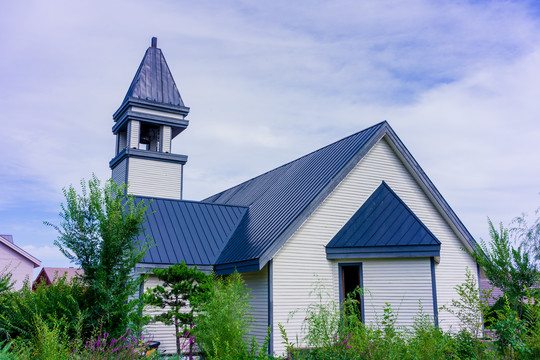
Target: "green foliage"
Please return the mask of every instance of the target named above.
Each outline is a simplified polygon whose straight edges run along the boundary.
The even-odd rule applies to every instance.
[[[478,348],[478,339],[481,335],[483,328],[483,320],[488,310],[488,305],[487,300],[491,291],[489,291],[481,296],[478,284],[470,269],[466,267],[466,277],[465,282],[455,287],[456,292],[460,298],[452,299],[450,307],[445,305],[440,308],[449,312],[458,318],[461,323],[463,329],[470,333],[475,340],[475,349]],[[478,350],[474,351],[478,356]]]
[[[314,288],[310,293],[310,297],[315,296],[317,302],[310,304],[306,310],[306,317],[302,327],[305,334],[305,340],[308,346],[316,348],[321,347],[329,347],[334,345],[340,322],[340,313],[338,305],[332,300],[332,296],[321,281],[317,281]]]
[[[7,268],[6,268],[1,271],[0,272],[0,297],[4,294],[12,290],[14,283],[13,285],[12,279],[11,281],[12,275],[10,271],[9,273]]]
[[[519,318],[517,311],[511,308],[505,294],[505,304],[502,310],[496,310],[497,318],[492,321],[492,328],[495,332],[497,336],[497,343],[501,352],[506,356],[513,358],[523,358],[523,355],[529,352],[529,351],[523,338],[527,331],[525,322]]]
[[[88,335],[95,331],[106,331],[119,336],[130,322],[129,315],[136,306],[138,300],[129,298],[139,289],[141,279],[133,276],[132,272],[136,264],[141,261],[149,246],[148,242],[137,243],[136,238],[142,231],[142,225],[145,220],[147,206],[141,201],[136,203],[133,197],[125,194],[126,187],[117,185],[109,179],[102,188],[99,181],[94,175],[86,187],[86,181],[81,181],[82,194],[78,195],[73,186],[63,190],[66,203],[61,205],[62,211],[60,215],[62,221],[59,226],[47,223],[59,232],[59,236],[55,243],[65,256],[84,270],[83,279],[87,287],[84,298],[84,333]]]
[[[514,249],[511,245],[507,229],[500,223],[498,231],[494,226],[492,222],[488,219],[491,241],[488,245],[483,241],[473,252],[469,252],[474,258],[484,271],[493,286],[498,287],[508,296],[511,304],[520,305],[520,300],[526,296],[526,291],[535,285],[538,280],[538,271],[535,264],[530,261],[527,251],[522,253],[522,248]]]
[[[196,310],[194,306],[188,307],[188,304],[192,301],[193,297],[202,296],[203,287],[199,285],[206,283],[208,275],[202,272],[197,270],[197,267],[189,268],[182,260],[181,264],[176,264],[164,269],[154,269],[153,272],[162,284],[148,290],[144,297],[144,302],[152,306],[167,310],[153,317],[155,321],[159,321],[165,324],[175,326],[177,354],[181,354],[181,339],[182,335],[189,331],[194,320],[194,311]],[[192,346],[190,346],[189,356],[193,351]]]
[[[223,359],[227,358],[236,359],[244,358],[248,352],[248,346],[245,340],[252,322],[252,317],[250,313],[251,307],[249,303],[250,296],[241,274],[234,273],[225,277],[213,276],[204,285],[206,289],[204,295],[194,298],[193,305],[200,309],[194,320],[195,325],[194,329],[200,350],[211,359]]]
[[[58,328],[69,337],[77,337],[82,317],[82,311],[79,306],[79,302],[85,291],[83,285],[76,279],[68,282],[65,277],[54,280],[50,286],[39,286],[33,292],[27,282],[20,291],[3,294],[1,306],[3,310],[0,314],[0,336],[4,335],[6,340],[12,339],[29,340],[35,338],[39,329],[51,329]],[[41,328],[35,325],[39,318],[37,325],[43,324]]]

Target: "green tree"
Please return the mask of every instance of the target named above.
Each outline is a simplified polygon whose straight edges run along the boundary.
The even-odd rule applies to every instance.
[[[251,307],[249,303],[250,294],[241,275],[236,272],[225,277],[215,276],[204,285],[207,289],[203,296],[194,298],[194,305],[201,310],[194,319],[195,323],[194,329],[197,337],[197,343],[201,350],[211,359],[246,359],[249,348],[246,340],[253,318],[250,313]]]
[[[188,267],[183,260],[180,264],[176,264],[164,269],[154,269],[153,274],[163,283],[153,288],[148,289],[144,297],[145,303],[167,310],[153,317],[154,320],[162,322],[167,325],[174,325],[175,329],[176,339],[177,354],[180,355],[182,350],[181,341],[181,337],[187,335],[193,325],[195,308],[188,305],[191,303],[194,296],[200,296],[204,288],[200,286],[207,281],[208,275],[198,270],[196,266],[193,268]],[[193,342],[190,341],[189,354],[191,356],[193,352]]]
[[[529,256],[527,252],[523,252],[521,248],[514,249],[510,242],[508,230],[500,223],[498,231],[488,218],[491,241],[488,245],[483,241],[473,252],[469,252],[474,258],[483,270],[493,286],[500,288],[514,305],[521,308],[521,299],[527,296],[527,290],[534,286],[538,279],[538,272],[535,264],[530,261]]]
[[[134,266],[142,260],[149,247],[148,240],[136,241],[143,230],[142,225],[146,219],[147,205],[142,201],[136,201],[133,196],[126,195],[127,186],[115,184],[111,179],[102,187],[99,180],[93,175],[87,186],[85,180],[81,181],[81,194],[77,194],[73,186],[63,190],[65,201],[61,206],[60,216],[62,220],[60,225],[45,223],[56,229],[59,235],[55,243],[66,257],[84,270],[83,280],[87,287],[83,301],[85,332],[87,336],[96,331],[103,333],[108,332],[115,336],[121,335],[130,322],[130,315],[139,300],[132,297],[139,288],[142,279],[133,275]]]

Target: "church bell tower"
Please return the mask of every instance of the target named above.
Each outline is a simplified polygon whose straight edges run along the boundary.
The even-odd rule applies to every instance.
[[[120,107],[113,115],[114,124],[112,131],[116,138],[115,156],[109,163],[112,173],[112,179],[117,183],[128,183],[128,193],[135,195],[161,198],[182,199],[183,168],[188,156],[171,153],[171,140],[187,128],[189,121],[185,119],[189,112],[189,108],[185,106],[162,52],[157,46],[157,40],[154,36]]]

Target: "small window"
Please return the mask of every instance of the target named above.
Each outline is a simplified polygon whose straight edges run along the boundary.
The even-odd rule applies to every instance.
[[[362,294],[360,290],[362,287],[362,283],[361,264],[350,264],[345,265],[340,265],[340,299],[343,303],[349,300],[353,300],[349,304],[353,305],[353,307],[347,306],[346,310],[356,312],[362,320],[363,319],[362,306]]]

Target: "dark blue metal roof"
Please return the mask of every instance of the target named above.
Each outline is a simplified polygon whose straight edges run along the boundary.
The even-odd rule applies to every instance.
[[[137,99],[176,106],[184,107],[184,104],[166,61],[161,50],[157,47],[157,39],[153,38],[152,42],[152,46],[148,48],[124,99],[124,103],[133,99]]]
[[[238,268],[244,266],[245,270],[264,266],[264,254],[281,245],[314,209],[312,205],[317,205],[334,188],[350,169],[340,175],[347,165],[353,165],[359,160],[351,161],[365,148],[372,148],[366,144],[379,140],[381,135],[375,136],[386,122],[383,122],[327,146],[239,185],[204,200],[210,202],[249,206],[249,211],[219,257],[215,267],[217,271],[227,272],[233,270],[228,264]]]
[[[407,256],[439,256],[441,243],[389,186],[383,181],[382,183],[327,245],[326,249],[328,258],[359,257],[380,257],[397,256],[404,257],[403,252],[407,252]]]
[[[155,245],[148,252],[141,263],[158,264],[174,264],[182,261],[190,265],[213,265],[234,231],[247,211],[246,207],[215,204],[200,202],[155,198],[136,197],[137,201],[150,201],[147,220],[143,226],[145,230],[141,237],[149,236]]]

